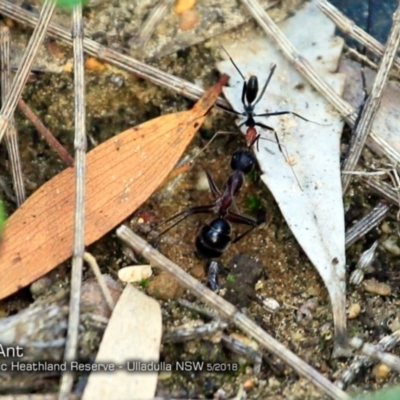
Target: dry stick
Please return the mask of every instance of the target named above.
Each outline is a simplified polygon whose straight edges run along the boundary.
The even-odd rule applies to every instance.
[[[5,141],[11,164],[11,169],[16,197],[18,207],[25,201],[26,196],[22,172],[18,141],[18,136],[13,119],[11,118],[10,123],[6,131]],[[10,36],[8,27],[5,26],[0,28],[0,58],[1,80],[1,103],[4,104],[9,87],[11,71],[10,64]]]
[[[362,110],[360,118],[352,134],[346,156],[342,166],[342,171],[351,171],[355,170],[357,164],[371,128],[375,117],[379,108],[384,89],[388,80],[389,74],[393,64],[396,53],[400,43],[400,3],[393,17],[393,23],[387,43],[385,52],[381,60],[377,74],[371,91]],[[343,193],[348,189],[352,174],[343,174],[342,179]]]
[[[336,26],[346,34],[358,42],[364,47],[368,49],[371,52],[378,56],[383,56],[385,48],[383,45],[360,28],[351,20],[343,14],[334,6],[326,0],[321,0],[318,4],[319,9],[329,18],[334,22]],[[396,57],[394,62],[394,66],[400,70],[400,58]]]
[[[344,48],[347,52],[347,53],[351,55],[359,61],[357,62],[361,62],[368,66],[371,69],[376,71],[378,69],[378,65],[372,61],[367,57],[356,50],[344,44]]]
[[[297,71],[322,95],[333,105],[351,127],[354,126],[356,119],[356,110],[339,96],[323,79],[321,79],[309,62],[295,49],[282,32],[265,12],[256,0],[242,0],[242,2],[248,9],[259,24],[271,39],[274,40],[277,46],[288,60],[293,63]],[[393,148],[384,140],[371,131],[369,136],[373,141],[387,156],[395,161],[400,162],[400,153]]]
[[[84,261],[88,263],[90,266],[98,282],[100,288],[110,310],[111,311],[113,311],[115,304],[112,297],[109,289],[101,272],[97,262],[95,258],[91,253],[85,252],[84,255]]]
[[[150,82],[174,91],[192,100],[197,100],[204,94],[204,90],[193,84],[185,80],[172,75],[137,60],[133,58],[101,45],[90,39],[84,38],[84,48],[85,52],[112,64],[123,70],[130,72]],[[18,7],[6,1],[0,1],[0,13],[19,22],[34,27],[37,20],[37,16]],[[67,44],[71,45],[72,41],[68,30],[58,25],[51,23],[48,30],[48,35],[60,40]],[[217,99],[217,105],[227,109],[231,109],[229,103],[221,97]],[[347,113],[351,113],[351,107]]]
[[[380,195],[387,200],[398,207],[400,206],[399,201],[399,195],[397,191],[387,183],[374,180],[370,179],[361,178],[363,183],[365,183],[371,190]]]
[[[135,234],[126,226],[122,225],[117,230],[117,236],[129,245],[137,252],[145,257],[151,264],[171,273],[180,284],[187,288],[201,300],[216,311],[222,316],[259,342],[265,349],[281,359],[295,370],[300,375],[309,380],[325,393],[335,399],[349,399],[348,395],[336,387],[327,379],[269,335],[263,330],[252,320],[240,312],[231,304],[207,288],[167,258],[153,248],[145,241]]]
[[[75,152],[75,186],[76,188],[75,201],[74,241],[73,248],[70,305],[68,329],[66,347],[64,357],[65,361],[69,362],[75,360],[77,355],[78,336],[82,275],[83,260],[85,249],[84,239],[85,203],[86,153],[87,145],[86,134],[84,66],[82,5],[78,2],[73,11],[73,23],[72,30],[74,62],[75,112],[75,138],[74,142]],[[71,392],[73,381],[73,373],[70,371],[62,374],[59,396],[59,400],[67,400]]]
[[[38,117],[34,113],[24,101],[21,98],[18,103],[18,106],[20,109],[42,135],[47,142],[58,154],[63,161],[71,168],[74,164],[74,159],[62,145],[54,136],[44,125]]]
[[[363,339],[355,337],[350,341],[350,345],[356,349],[360,350],[362,354],[376,361],[380,361],[388,366],[393,370],[400,372],[400,357],[384,352],[379,348],[381,346],[375,346],[371,344],[367,343],[363,343]]]
[[[52,15],[55,7],[55,0],[45,0],[38,21],[38,23],[30,39],[27,47],[21,59],[20,66],[15,76],[9,92],[5,101],[2,106],[0,113],[0,142],[9,124],[10,119],[14,112],[23,90],[39,47],[43,40]],[[1,3],[5,3],[3,0]]]
[[[337,380],[334,384],[341,388],[345,388],[352,382],[353,382],[360,372],[373,365],[373,361],[370,356],[363,355],[359,355],[361,356],[356,356],[352,363],[344,371],[341,375],[341,379]],[[391,350],[399,343],[400,339],[400,330],[396,330],[396,331],[389,335],[382,338],[377,345],[373,347],[378,350],[383,352],[387,352]]]
[[[356,224],[346,231],[345,242],[346,248],[348,248],[358,240],[364,236],[370,231],[383,221],[390,212],[392,208],[391,206],[384,203],[379,203],[376,207],[360,220]]]
[[[168,10],[170,10],[172,4],[175,0],[160,0],[158,4],[154,7],[152,11],[146,20],[143,24],[140,29],[140,33],[135,42],[136,46],[144,47],[150,39],[152,35],[158,24],[162,21]]]

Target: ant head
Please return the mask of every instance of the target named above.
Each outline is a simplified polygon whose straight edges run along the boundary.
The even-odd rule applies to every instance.
[[[245,92],[247,103],[250,105],[254,102],[257,97],[258,92],[259,88],[258,85],[258,80],[257,76],[252,75],[245,84]]]
[[[238,170],[246,174],[250,173],[253,169],[256,162],[254,154],[251,151],[247,150],[237,150],[233,155],[231,159],[231,169],[235,171]]]

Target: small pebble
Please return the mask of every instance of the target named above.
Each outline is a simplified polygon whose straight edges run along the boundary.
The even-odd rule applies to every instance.
[[[387,234],[391,233],[391,229],[388,223],[386,222],[384,222],[382,223],[380,228],[383,233]]]
[[[196,184],[196,190],[202,191],[209,190],[209,186],[207,177],[205,173],[203,172],[201,172],[198,177]]]
[[[258,381],[254,378],[253,378],[246,380],[243,384],[243,389],[246,391],[250,390],[254,388],[257,382]]]
[[[382,244],[384,248],[392,254],[396,256],[399,256],[400,254],[400,248],[397,243],[397,240],[393,238],[387,238]]]
[[[180,15],[180,19],[179,28],[183,31],[187,31],[192,29],[199,23],[200,19],[200,15],[198,11],[196,10],[189,10],[184,12]]]
[[[131,266],[125,267],[119,270],[118,273],[118,278],[123,282],[139,282],[150,277],[152,274],[152,270],[150,265],[134,265],[136,266]]]
[[[196,2],[196,0],[177,0],[174,8],[175,13],[179,15],[186,11],[190,10],[195,6]]]
[[[379,362],[373,369],[373,374],[377,380],[381,380],[386,379],[391,371],[391,370],[386,364],[380,363]]]
[[[390,319],[387,323],[387,325],[391,331],[392,332],[394,332],[400,330],[400,321],[398,317],[397,316],[392,319]]]
[[[387,296],[391,294],[391,287],[383,282],[379,282],[373,279],[369,279],[371,280],[364,280],[362,284],[363,287],[366,292],[383,296]]]
[[[165,301],[178,298],[182,296],[184,292],[184,290],[179,284],[171,275],[166,273],[162,273],[162,274],[155,276],[149,283],[147,287],[147,293],[151,296],[161,300]]]
[[[357,318],[361,311],[361,306],[357,303],[350,305],[348,311],[348,319],[353,319]]]
[[[275,299],[271,298],[265,298],[262,300],[264,308],[271,313],[274,313],[280,309],[280,305]]]
[[[104,64],[95,58],[93,57],[88,57],[86,61],[85,62],[85,68],[90,70],[97,71],[102,71],[106,68]]]

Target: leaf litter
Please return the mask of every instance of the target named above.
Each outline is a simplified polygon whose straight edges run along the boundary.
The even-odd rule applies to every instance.
[[[307,263],[291,239],[285,226],[277,223],[277,217],[268,238],[269,248],[275,250],[270,258],[265,258],[268,268],[270,279],[264,282],[265,288],[269,289],[268,293],[275,294],[283,301],[283,308],[274,319],[264,319],[271,330],[284,341],[289,340],[290,345],[305,359],[310,359],[311,364],[320,365],[321,369],[332,377],[332,370],[326,368],[325,360],[329,357],[328,353],[331,346],[330,339],[326,335],[326,324],[321,327],[321,321],[325,322],[330,316],[320,312],[328,307],[320,307],[314,319],[312,326],[305,327],[308,336],[299,340],[290,341],[290,332],[296,331],[298,336],[302,337],[299,326],[291,324],[290,308],[299,303],[304,296],[315,295],[322,299],[321,293],[316,292],[316,288],[321,286],[320,282],[314,282],[315,276],[310,267],[305,266]],[[292,395],[319,398],[321,394],[315,393],[307,382],[300,380],[283,383],[279,377],[269,373],[266,381],[261,381],[260,386],[249,393],[250,398],[256,398],[257,394],[271,393],[277,398],[284,395],[286,399]],[[265,255],[265,249],[261,246],[265,241],[265,233],[263,238],[258,231],[250,239],[231,247],[228,251],[228,255],[242,251],[248,253]],[[353,329],[357,329],[365,318],[370,320],[369,329],[375,327],[372,316],[368,309],[381,310],[383,315],[387,311],[382,309],[382,303],[376,297],[362,300],[366,307],[366,317],[364,309],[359,322],[353,325]],[[218,156],[220,160],[209,157],[203,162],[207,167],[212,169],[215,175],[220,176],[221,182],[226,175],[220,151],[213,149],[212,157]],[[182,189],[170,201],[177,207],[178,201],[181,207],[191,200],[191,194],[184,196],[182,201],[182,192],[186,193],[191,184],[185,183],[186,187],[181,185],[177,190]],[[164,310],[175,322],[178,317],[176,307],[164,304]],[[187,387],[181,380],[171,377],[170,381],[162,381],[169,387],[173,386],[178,388]],[[196,354],[199,353],[208,358],[209,350],[205,343],[196,343]],[[187,247],[183,246],[185,250],[182,254],[186,256],[184,264],[193,264],[192,250]],[[194,343],[184,349],[185,354],[180,347],[178,357],[190,357],[194,348]],[[246,191],[268,194],[265,190],[258,189],[256,184],[251,181]],[[314,335],[323,343],[315,347],[309,339],[311,328]],[[235,390],[235,385],[224,382],[224,389],[229,393]],[[199,375],[195,382],[202,387],[209,381],[204,382]],[[155,196],[155,202],[148,203],[156,208],[160,196]],[[379,385],[369,381],[367,386],[364,381],[363,388]],[[212,382],[217,385],[225,380],[218,378]],[[181,252],[174,245],[177,257],[181,257]],[[187,242],[193,234],[193,230],[189,230]],[[112,107],[108,107],[104,112],[108,115]],[[262,391],[263,382],[267,382],[268,390],[265,385]],[[273,204],[271,206],[272,212],[276,211]],[[168,215],[168,208],[162,211]],[[96,250],[100,250],[100,246],[96,244]],[[110,248],[106,244],[104,252]],[[229,152],[230,147],[222,149]],[[217,350],[218,346],[213,345],[213,349]],[[179,388],[172,393],[179,393]],[[195,225],[192,221],[188,226]],[[298,259],[298,264],[293,262]],[[290,291],[286,292],[289,285]],[[322,352],[322,357],[317,356]],[[119,264],[121,260],[115,261]],[[310,350],[313,355],[309,355]],[[333,366],[334,370],[338,370]]]

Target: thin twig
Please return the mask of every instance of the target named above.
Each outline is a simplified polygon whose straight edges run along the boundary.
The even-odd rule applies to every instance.
[[[272,20],[265,12],[256,0],[242,0],[242,2],[253,16],[261,27],[271,39],[275,42],[277,46],[288,60],[293,63],[297,71],[320,93],[331,103],[352,128],[356,120],[356,110],[339,96],[317,73],[310,63],[295,49],[282,32]],[[372,140],[387,156],[396,161],[400,162],[400,153],[379,136],[372,130],[369,135]]]
[[[373,70],[375,71],[378,69],[378,65],[372,61],[367,57],[356,50],[344,44],[344,48],[348,53],[350,55],[357,59],[358,61],[363,63]]]
[[[234,324],[240,329],[255,339],[267,350],[281,359],[290,366],[300,375],[309,380],[325,393],[335,399],[349,399],[348,395],[334,386],[331,382],[294,354],[279,342],[273,338],[263,330],[254,322],[249,318],[240,312],[235,307],[203,285],[167,258],[153,248],[145,241],[135,234],[127,227],[123,225],[117,229],[117,233],[118,237],[128,244],[133,247],[136,252],[143,255],[152,264],[172,274],[179,283],[187,288],[201,300],[217,311],[221,316]]]
[[[69,167],[73,167],[74,163],[74,159],[63,146],[54,136],[44,125],[41,121],[29,107],[21,98],[18,103],[19,108],[32,123],[41,134],[53,150],[55,150],[60,157]]]
[[[354,338],[350,341],[350,345],[355,348],[360,350],[362,354],[376,361],[380,361],[388,366],[393,370],[400,372],[400,359],[398,356],[382,351],[379,346],[375,346],[371,344],[367,343],[363,343],[363,340],[359,338]]]
[[[334,6],[326,0],[321,0],[318,4],[319,9],[329,18],[334,22],[337,27],[360,44],[371,52],[378,56],[382,56],[384,54],[385,48],[382,44],[356,25],[353,21],[348,18],[343,14]],[[400,70],[400,58],[396,57],[394,61],[394,66]]]
[[[70,304],[68,331],[65,353],[64,357],[65,361],[72,361],[76,359],[77,353],[80,306],[81,288],[83,260],[85,249],[84,239],[85,203],[86,153],[87,145],[86,134],[84,66],[83,43],[83,29],[82,6],[78,1],[73,10],[73,24],[72,29],[74,61],[75,115],[75,138],[74,142],[75,152],[75,207],[74,238],[72,264]],[[71,392],[73,381],[73,373],[70,371],[62,374],[59,396],[59,400],[67,400]]]
[[[386,200],[395,205],[398,207],[400,206],[399,199],[399,193],[388,184],[384,182],[371,179],[369,179],[361,178],[362,182],[370,189],[374,192],[380,195]]]
[[[14,187],[18,206],[20,206],[25,201],[26,197],[22,171],[20,155],[18,143],[18,135],[13,118],[11,118],[10,123],[6,131],[5,141],[10,161]],[[1,80],[1,103],[4,104],[7,94],[9,90],[11,70],[10,65],[10,36],[8,27],[4,26],[0,28],[0,58]]]
[[[392,207],[384,203],[379,203],[376,207],[354,225],[346,231],[345,242],[346,248],[348,248],[357,241],[382,222],[390,212]]]
[[[197,100],[204,94],[204,90],[194,84],[139,61],[133,58],[101,45],[90,39],[84,38],[84,49],[86,53],[103,60],[121,69],[132,73],[150,82],[174,91],[192,100]],[[21,23],[31,26],[35,26],[38,18],[33,14],[9,2],[4,1],[0,1],[0,13]],[[67,44],[71,45],[72,43],[70,32],[66,29],[51,22],[47,33],[51,36],[62,41]],[[231,107],[225,99],[219,97],[216,104],[222,108],[230,110]]]
[[[10,119],[14,112],[21,95],[31,69],[37,52],[41,43],[42,43],[48,26],[55,7],[55,0],[45,0],[39,17],[38,22],[30,39],[27,47],[22,57],[19,68],[15,76],[9,92],[5,101],[2,106],[0,113],[0,142],[9,124]]]
[[[159,2],[153,9],[148,17],[142,25],[140,29],[140,32],[137,38],[136,37],[134,43],[138,47],[144,47],[146,46],[158,24],[162,21],[167,12],[171,9],[171,5],[173,4],[174,0],[160,0]]]
[[[396,53],[400,43],[400,4],[393,16],[393,24],[390,32],[385,51],[380,63],[379,67],[371,92],[367,98],[365,105],[362,110],[360,118],[352,134],[346,156],[342,166],[342,171],[353,171],[358,163],[362,151],[373,123],[374,118],[379,108],[384,89],[388,80],[389,74],[393,64]],[[351,174],[343,174],[342,181],[343,193],[348,188],[351,178]]]
[[[346,368],[342,374],[340,379],[335,382],[335,385],[343,389],[356,379],[360,372],[373,365],[373,361],[370,356],[362,355],[358,355],[348,368]],[[373,347],[383,352],[387,352],[394,348],[400,341],[400,330],[398,330],[389,335],[384,337],[380,340],[378,344]]]
[[[101,272],[97,262],[95,258],[91,253],[85,252],[84,255],[84,261],[88,263],[90,266],[98,282],[100,288],[106,301],[110,311],[113,311],[115,304],[112,297],[109,289]]]

